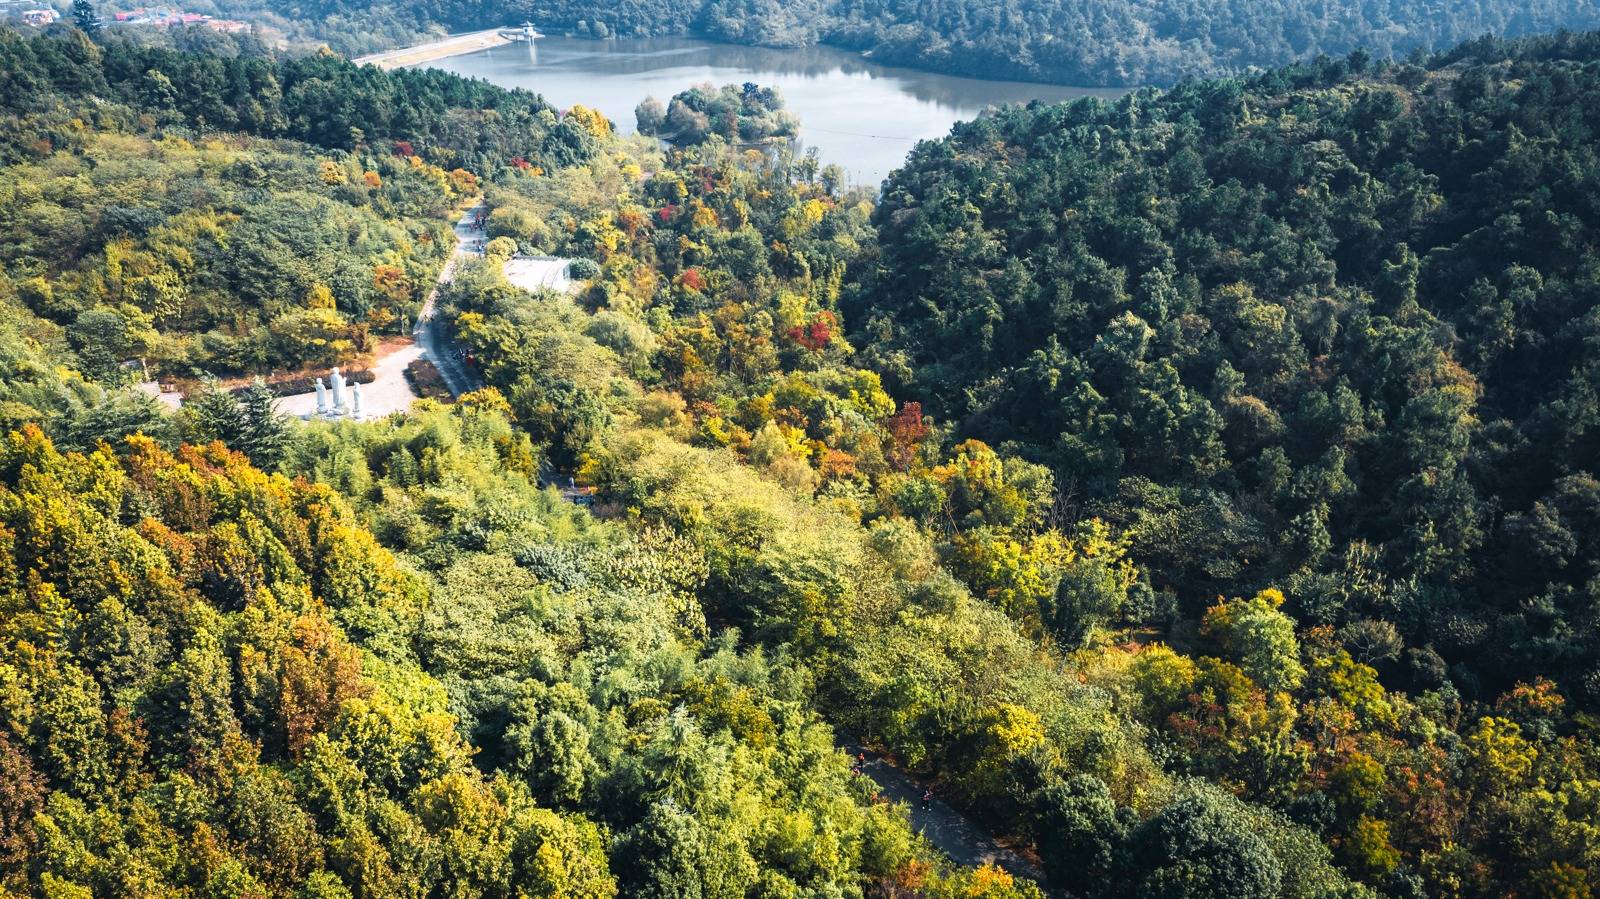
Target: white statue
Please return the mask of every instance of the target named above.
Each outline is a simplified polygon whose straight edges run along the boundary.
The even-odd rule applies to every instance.
[[[351,388],[352,392],[352,400],[351,417],[358,420],[363,417],[362,406],[359,383],[354,383]]]
[[[345,391],[346,380],[337,366],[332,371],[330,379],[333,403],[333,414],[342,415],[346,412]]]
[[[316,407],[316,413],[319,417],[327,415],[328,409],[328,401],[327,388],[320,376],[315,381]]]

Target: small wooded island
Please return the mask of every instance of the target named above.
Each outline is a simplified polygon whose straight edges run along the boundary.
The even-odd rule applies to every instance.
[[[635,110],[638,133],[654,136],[681,146],[699,145],[714,136],[736,145],[755,146],[793,138],[798,132],[798,123],[785,109],[782,97],[775,89],[746,82],[740,85],[728,85],[718,88],[710,84],[699,85],[674,95],[665,107],[655,97],[646,97]]]

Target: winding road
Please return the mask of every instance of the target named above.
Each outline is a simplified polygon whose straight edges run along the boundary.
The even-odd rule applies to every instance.
[[[450,280],[458,260],[466,256],[483,256],[481,245],[486,239],[486,231],[474,225],[478,213],[485,205],[480,197],[463,213],[454,226],[457,243],[455,250],[440,272],[438,283],[428,295],[419,313],[413,331],[413,335],[425,358],[434,364],[451,393],[457,396],[481,387],[481,383],[463,362],[461,352],[435,314],[439,286]]]

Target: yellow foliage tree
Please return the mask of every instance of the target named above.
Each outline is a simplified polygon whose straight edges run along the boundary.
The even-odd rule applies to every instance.
[[[599,111],[583,105],[574,105],[567,114],[567,118],[581,127],[596,138],[606,138],[612,133],[611,123]]]
[[[336,308],[335,298],[331,290],[327,285],[317,282],[308,289],[305,300],[306,308],[313,310],[332,310]]]

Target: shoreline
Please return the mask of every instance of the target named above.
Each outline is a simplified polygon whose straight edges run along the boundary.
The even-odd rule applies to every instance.
[[[371,64],[383,69],[401,68],[473,52],[510,43],[510,40],[500,35],[499,29],[489,29],[481,31],[452,35],[436,41],[358,57],[351,60],[358,65]]]
[[[1077,85],[1042,79],[1001,77],[946,71],[905,62],[887,62],[877,57],[872,48],[860,49],[841,44],[820,41],[809,46],[829,49],[859,57],[862,61],[887,69],[898,69],[942,77],[964,79],[969,81],[1027,85],[1083,91],[1085,96],[1114,97],[1152,87],[1165,91],[1171,86],[1153,85]],[[447,36],[437,41],[352,58],[355,64],[374,64],[386,69],[400,68],[471,53],[478,50],[509,44],[511,40],[500,36],[498,28]],[[677,38],[709,44],[754,50],[770,50],[803,49],[740,43],[714,39],[690,33],[655,36]],[[559,36],[601,42],[620,40],[640,40],[649,38],[589,38],[562,32],[557,34],[545,34],[540,37]]]

